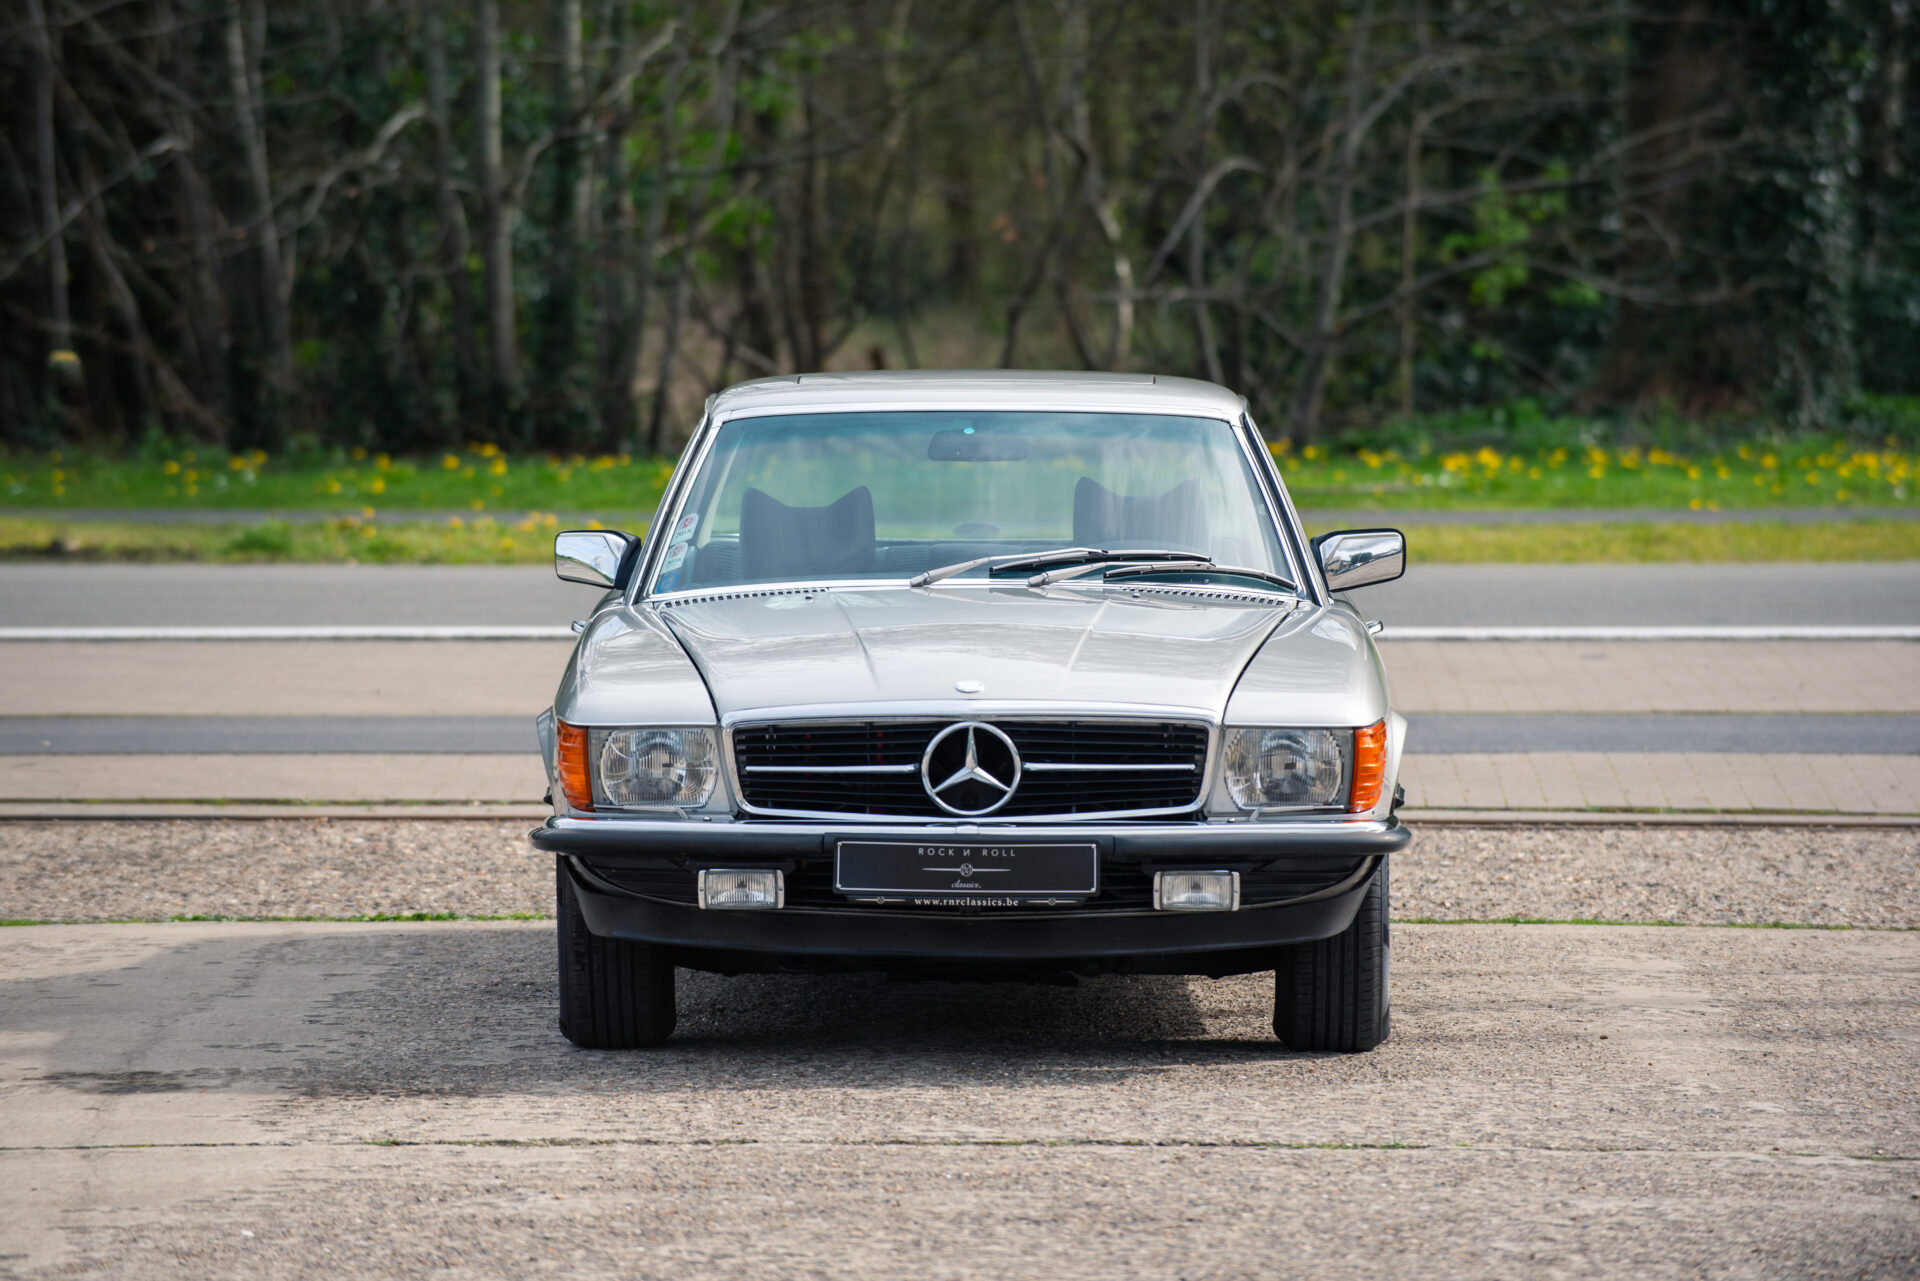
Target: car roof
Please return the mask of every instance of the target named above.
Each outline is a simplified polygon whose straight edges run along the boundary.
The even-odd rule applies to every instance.
[[[1222,386],[1199,380],[1150,374],[1011,370],[916,370],[802,374],[759,379],[734,385],[709,399],[708,412],[712,418],[750,416],[772,413],[896,409],[990,409],[1152,413],[1234,419],[1245,410],[1245,400]]]

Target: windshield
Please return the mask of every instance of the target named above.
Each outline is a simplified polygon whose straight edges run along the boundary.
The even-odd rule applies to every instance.
[[[1068,548],[1164,549],[1294,578],[1232,425],[1215,419],[1107,413],[1019,412],[857,412],[744,418],[722,423],[675,516],[651,589],[664,592],[782,581],[901,579],[971,559]],[[983,565],[963,577],[978,578],[990,572]]]

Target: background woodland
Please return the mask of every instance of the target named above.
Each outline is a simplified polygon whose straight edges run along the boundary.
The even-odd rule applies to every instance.
[[[1586,414],[1728,416],[1828,429],[1871,403],[1920,393],[1920,132],[1913,119],[1920,18],[1910,0],[1185,0],[679,0],[475,0],[4,0],[0,14],[0,446],[25,449],[199,440],[229,450],[354,446],[415,454],[481,440],[510,450],[666,452],[686,434],[708,392],[745,377],[828,368],[1006,366],[1149,370],[1207,377],[1243,391],[1272,439],[1357,438],[1391,420],[1529,400]]]

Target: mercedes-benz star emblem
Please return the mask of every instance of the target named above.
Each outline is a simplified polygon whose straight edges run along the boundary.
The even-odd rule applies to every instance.
[[[924,753],[920,772],[926,792],[937,805],[951,814],[970,817],[988,814],[1004,805],[1017,788],[1023,767],[1013,741],[1004,732],[985,722],[971,721],[952,724],[935,736]]]

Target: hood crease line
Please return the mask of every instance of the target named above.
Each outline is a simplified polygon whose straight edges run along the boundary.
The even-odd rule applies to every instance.
[[[1100,622],[1110,605],[1110,599],[1103,598],[1094,614],[1083,627],[1080,636],[1066,662],[1066,672],[1070,674],[1074,672],[1086,646],[1098,628]]]
[[[838,593],[829,592],[828,595],[841,615],[860,650],[863,662],[870,678],[877,684],[880,680],[880,673],[862,630]]]

